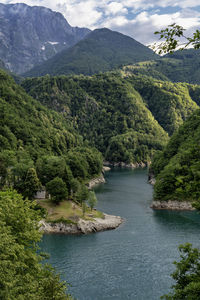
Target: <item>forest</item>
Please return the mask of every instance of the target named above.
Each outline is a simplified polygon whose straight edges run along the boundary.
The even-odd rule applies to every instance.
[[[91,76],[75,75],[50,77],[49,75],[38,78],[29,78],[22,82],[23,87],[27,93],[49,108],[57,111],[66,119],[71,121],[78,132],[102,153],[106,161],[113,162],[119,162],[132,163],[141,162],[145,163],[150,162],[155,151],[161,150],[168,140],[168,136],[173,134],[188,116],[199,107],[198,103],[199,101],[196,97],[198,86],[181,83],[173,83],[158,80],[144,76],[128,75],[124,72],[116,71]]]

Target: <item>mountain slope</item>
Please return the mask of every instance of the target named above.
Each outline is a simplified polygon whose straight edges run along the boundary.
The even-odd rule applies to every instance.
[[[11,71],[20,74],[30,69],[35,65],[41,63],[54,55],[63,49],[71,46],[83,38],[91,31],[84,28],[71,27],[63,16],[59,13],[53,11],[44,7],[36,6],[31,7],[22,3],[5,5],[0,3],[0,57],[5,63],[7,68]]]
[[[23,82],[23,86],[29,94],[50,108],[58,111],[64,115],[66,119],[71,120],[81,135],[88,140],[101,151],[106,159],[112,162],[123,162],[130,163],[150,161],[154,152],[164,146],[168,139],[168,135],[157,122],[147,108],[143,100],[139,94],[131,85],[128,81],[123,78],[120,74],[111,72],[90,77],[84,76],[64,76],[50,77],[49,75],[39,78],[28,79]]]
[[[79,42],[73,47],[63,51],[44,63],[34,68],[25,74],[25,76],[41,76],[47,74],[53,75],[70,74],[82,74],[89,75],[114,69],[120,67],[121,65],[125,65],[140,61],[152,59],[158,57],[153,51],[131,38],[120,33],[109,30],[109,29],[104,28],[95,30],[88,35],[87,35],[85,39]]]
[[[155,192],[155,200],[165,201],[163,200],[193,201],[199,201],[200,197],[199,180],[200,182],[200,148],[199,144],[200,134],[200,110],[198,110],[188,118],[180,128],[172,137],[164,150],[155,156],[152,166],[152,169],[156,177]]]
[[[100,174],[102,170],[102,157],[97,149],[89,147],[87,141],[83,142],[83,139],[72,126],[71,122],[67,120],[57,112],[49,110],[31,97],[7,75],[4,71],[0,71],[0,189],[6,187],[15,189],[26,197],[32,198],[41,186],[40,182],[45,186],[49,181],[58,179],[65,188],[65,198],[68,195],[73,197],[74,192],[80,192],[83,183]]]
[[[179,127],[192,113],[199,108],[200,101],[197,96],[200,87],[187,84],[183,83],[174,83],[167,81],[156,80],[152,78],[145,76],[133,76],[133,75],[126,78],[140,94],[147,105],[148,108],[158,122],[169,135],[172,135]]]
[[[165,55],[163,58],[157,59],[154,61],[147,61],[143,63],[138,63],[134,65],[125,67],[125,71],[136,75],[145,75],[150,76],[157,79],[165,80],[175,82],[184,82],[196,84],[200,84],[200,50],[188,49],[181,51],[177,51],[172,54]]]
[[[15,84],[14,80],[3,71],[0,70],[0,145],[1,150],[10,150],[17,151],[18,147],[22,148],[34,159],[43,154],[50,154],[59,155],[67,153],[68,149],[74,146],[81,144],[81,138],[67,121],[55,112],[50,112],[38,102],[28,95],[25,92],[21,87]]]

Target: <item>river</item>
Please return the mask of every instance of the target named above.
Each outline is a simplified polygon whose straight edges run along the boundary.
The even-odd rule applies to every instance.
[[[96,188],[96,193],[98,200],[98,209],[110,214],[119,215],[126,220],[118,229],[94,234],[76,236],[54,235],[44,235],[41,245],[42,250],[51,254],[49,261],[58,271],[62,273],[62,279],[65,279],[70,284],[69,291],[79,300],[157,300],[162,295],[169,292],[172,281],[170,274],[174,269],[173,261],[179,258],[179,254],[177,249],[179,244],[189,242],[196,246],[200,246],[200,214],[192,212],[153,211],[150,207],[153,191],[152,186],[147,183],[147,170],[139,169],[134,170],[120,169],[110,171],[106,175],[106,179],[107,183]]]

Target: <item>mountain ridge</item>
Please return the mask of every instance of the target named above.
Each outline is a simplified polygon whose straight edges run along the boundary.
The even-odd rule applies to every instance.
[[[72,46],[87,35],[91,31],[86,28],[71,27],[62,14],[42,6],[29,6],[23,3],[11,4],[4,4],[0,3],[0,57],[4,62],[7,68],[11,71],[20,74],[32,68],[33,66],[42,62],[54,55],[63,49]]]
[[[96,74],[96,73],[109,71],[120,67],[121,66],[149,59],[153,59],[158,57],[152,50],[130,37],[115,31],[105,28],[96,29],[88,34],[86,37],[70,48],[62,51],[42,64],[35,67],[31,70],[24,74],[26,77],[41,76],[48,74],[53,75],[81,74],[88,75]]]

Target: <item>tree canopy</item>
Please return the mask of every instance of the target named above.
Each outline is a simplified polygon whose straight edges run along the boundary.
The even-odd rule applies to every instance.
[[[191,300],[196,300],[200,299],[200,250],[196,248],[192,248],[191,244],[187,243],[187,244],[179,246],[180,256],[180,262],[175,261],[174,263],[176,267],[176,269],[171,275],[175,282],[172,287],[172,291],[170,294],[162,296],[161,299],[172,300]]]
[[[185,29],[181,26],[175,23],[173,23],[166,28],[159,31],[156,31],[155,34],[160,35],[160,40],[164,40],[165,41],[158,44],[159,43],[154,43],[154,45],[150,47],[159,54],[172,53],[177,49],[183,50],[191,46],[195,49],[199,49],[200,47],[200,32],[198,29],[190,36],[185,35],[185,33],[186,29]]]
[[[40,219],[40,215],[38,211],[36,211],[34,202],[31,202],[23,199],[16,191],[10,190],[6,191],[0,192],[0,299],[9,300],[19,300],[23,299],[38,300],[50,300],[48,299],[62,300],[73,299],[65,294],[66,290],[66,284],[60,281],[60,278],[50,266],[40,263],[44,260],[45,256],[40,253],[38,247],[38,243],[41,237],[41,233],[38,231],[39,227],[38,223]]]

